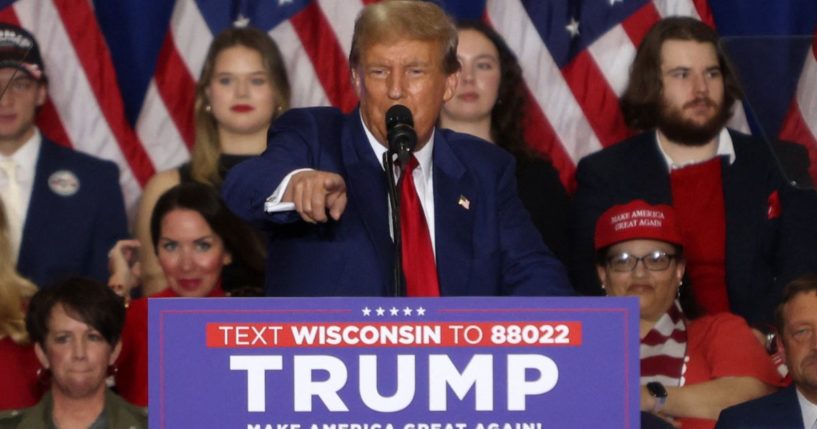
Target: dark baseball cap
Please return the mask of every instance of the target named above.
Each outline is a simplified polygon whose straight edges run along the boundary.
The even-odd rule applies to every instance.
[[[14,25],[6,23],[0,23],[0,68],[15,68],[24,72],[32,78],[36,80],[46,80],[44,67],[37,42],[32,34],[24,29]]]

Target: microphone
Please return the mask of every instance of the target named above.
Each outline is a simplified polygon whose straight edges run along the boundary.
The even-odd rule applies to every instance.
[[[405,168],[408,162],[411,153],[415,148],[417,141],[417,136],[413,126],[413,119],[411,111],[407,107],[398,104],[390,107],[386,113],[386,123],[389,152],[397,155],[401,168]]]

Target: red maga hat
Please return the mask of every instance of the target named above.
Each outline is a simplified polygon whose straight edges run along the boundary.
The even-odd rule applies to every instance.
[[[676,220],[675,213],[670,205],[651,205],[642,200],[634,200],[626,204],[613,206],[602,214],[597,221],[595,231],[595,249],[598,250],[620,242],[635,239],[649,239],[663,241],[683,246],[683,241]]]

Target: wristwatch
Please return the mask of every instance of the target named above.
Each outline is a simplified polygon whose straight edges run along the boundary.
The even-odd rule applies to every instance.
[[[647,390],[653,398],[655,398],[653,410],[652,409],[653,413],[658,413],[665,405],[668,397],[668,393],[664,386],[659,382],[650,382],[646,384]]]

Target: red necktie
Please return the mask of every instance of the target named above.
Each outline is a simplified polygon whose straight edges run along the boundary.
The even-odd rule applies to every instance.
[[[423,210],[415,188],[412,172],[418,165],[416,158],[412,156],[407,166],[406,171],[402,173],[402,180],[400,186],[400,211],[402,250],[402,262],[408,296],[440,296],[440,291],[437,275],[435,260],[429,231]]]

